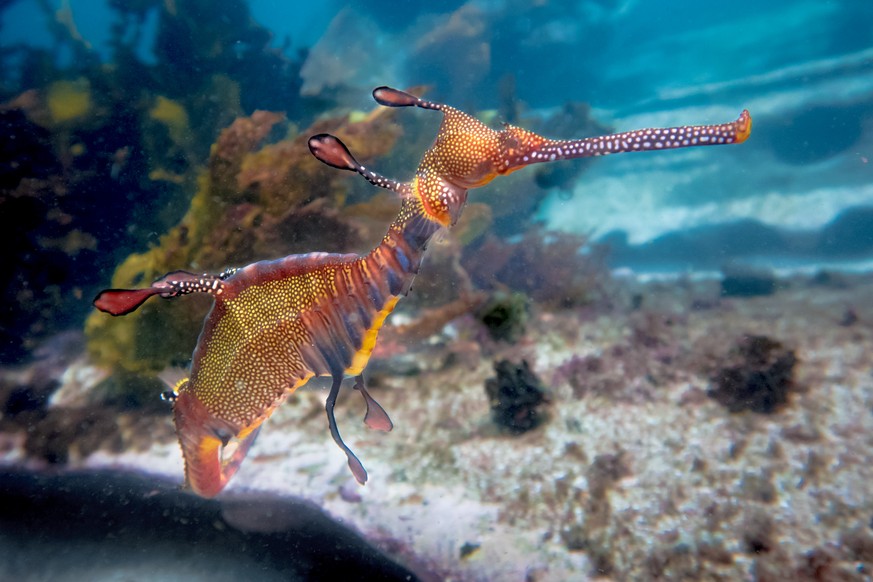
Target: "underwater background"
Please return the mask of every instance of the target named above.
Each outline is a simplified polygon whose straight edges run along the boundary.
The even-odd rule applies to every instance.
[[[870,580],[873,559],[873,3],[862,1],[693,2],[476,0],[435,3],[370,1],[294,3],[260,0],[0,0],[0,484],[0,579],[313,579],[530,580],[641,579]],[[365,253],[378,244],[399,207],[396,197],[316,162],[305,144],[310,134],[336,133],[363,163],[390,177],[408,181],[440,126],[437,112],[381,108],[370,93],[383,84],[467,111],[495,128],[507,122],[553,138],[587,137],[640,128],[724,123],[748,108],[755,122],[745,144],[566,161],[529,167],[472,192],[460,223],[433,241],[414,286],[382,331],[366,373],[372,390],[394,419],[394,431],[383,435],[361,427],[358,397],[341,397],[337,411],[344,433],[371,472],[366,487],[356,485],[324,424],[325,383],[313,381],[277,410],[229,487],[213,501],[182,491],[183,464],[160,374],[187,366],[211,300],[197,296],[151,303],[121,319],[97,313],[90,302],[101,288],[142,286],[178,268],[208,273],[300,252]]]

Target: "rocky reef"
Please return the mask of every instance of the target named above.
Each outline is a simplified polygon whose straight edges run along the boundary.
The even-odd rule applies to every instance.
[[[0,51],[0,152],[0,242],[13,259],[0,276],[0,299],[11,308],[0,311],[0,362],[17,362],[49,335],[80,325],[90,308],[88,301],[105,282],[103,274],[132,252],[157,243],[158,235],[177,223],[187,208],[218,132],[238,117],[267,107],[292,112],[305,124],[312,118],[299,96],[299,61],[269,49],[270,33],[250,19],[248,5],[240,0],[225,0],[220,3],[110,2],[109,62],[80,34],[68,2],[56,11],[50,3],[37,3],[49,25],[52,41],[49,49],[26,45],[4,45]],[[136,50],[147,28],[146,14],[157,15],[152,63]],[[3,2],[0,13],[10,6]]]

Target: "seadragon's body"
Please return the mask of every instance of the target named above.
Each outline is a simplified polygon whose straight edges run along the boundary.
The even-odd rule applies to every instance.
[[[175,385],[174,418],[185,461],[187,484],[197,493],[206,497],[218,494],[237,470],[264,421],[287,396],[314,376],[330,376],[333,382],[325,404],[331,435],[347,456],[350,469],[359,483],[367,482],[366,470],[340,437],[333,408],[343,379],[352,375],[367,404],[366,425],[379,430],[391,430],[391,420],[366,390],[362,375],[386,317],[409,290],[429,240],[439,229],[456,223],[466,201],[467,191],[532,163],[616,153],[743,142],[751,132],[751,120],[746,110],[736,121],[719,125],[642,130],[579,140],[550,140],[511,125],[498,132],[457,109],[423,100],[384,86],[373,91],[376,101],[385,106],[415,106],[443,112],[444,117],[437,138],[425,154],[411,183],[400,183],[363,168],[338,139],[325,133],[310,138],[310,149],[318,159],[334,167],[359,173],[374,185],[395,191],[402,198],[401,209],[379,245],[366,255],[312,253],[259,262],[217,275],[197,275],[183,271],[169,273],[145,289],[102,291],[94,301],[97,308],[114,315],[129,314],[154,294],[166,298],[192,293],[209,293],[215,302],[206,320],[192,357],[191,375]]]

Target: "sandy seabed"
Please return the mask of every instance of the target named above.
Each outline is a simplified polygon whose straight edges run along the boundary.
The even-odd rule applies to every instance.
[[[240,499],[254,492],[310,501],[426,580],[688,579],[699,580],[870,580],[873,572],[873,281],[868,275],[785,279],[771,296],[722,299],[715,281],[626,282],[623,292],[636,309],[579,309],[556,312],[533,309],[524,336],[515,344],[474,341],[470,322],[458,321],[440,336],[382,353],[370,370],[371,391],[393,418],[395,429],[387,435],[367,430],[362,424],[363,402],[350,389],[339,402],[338,419],[342,434],[370,472],[367,486],[358,487],[329,436],[322,408],[326,391],[312,388],[298,392],[268,421],[243,467],[218,501]],[[786,403],[769,414],[750,411],[732,413],[708,394],[718,373],[738,344],[751,335],[768,337],[796,358]],[[84,454],[74,440],[62,470],[117,469],[181,480],[182,463],[167,414],[138,419],[135,410],[119,413],[115,434]],[[492,420],[484,386],[496,360],[528,361],[547,389],[546,421],[520,436],[499,429]],[[0,461],[7,466],[46,467],[26,442],[31,437],[6,425]],[[272,519],[270,515],[239,517],[239,508],[228,516],[230,526],[255,527]],[[64,377],[87,377],[80,361]],[[76,398],[55,398],[55,407],[72,406]],[[384,344],[392,345],[388,328]]]

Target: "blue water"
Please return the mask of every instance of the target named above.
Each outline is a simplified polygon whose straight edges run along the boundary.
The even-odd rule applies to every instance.
[[[293,48],[309,47],[316,42],[330,21],[340,3],[332,1],[294,5],[276,0],[257,0],[249,3],[252,17],[258,22],[268,27],[274,35],[276,47],[289,39]],[[32,46],[51,48],[54,40],[49,30],[52,19],[48,18],[36,1],[15,1],[3,14],[3,19],[0,23],[0,37],[6,46],[22,43]],[[77,29],[104,61],[111,60],[110,31],[114,16],[109,3],[104,0],[71,0],[65,3],[54,0],[46,3],[56,10],[68,5],[74,17]],[[159,7],[155,6],[146,11],[148,23],[145,28],[146,32],[138,48],[138,54],[145,62],[154,63],[154,55],[152,51]]]
[[[490,45],[490,63],[485,75],[492,80],[509,73],[517,77],[520,98],[535,106],[558,105],[569,99],[582,100],[604,107],[630,106],[706,84],[740,80],[823,59],[841,58],[873,47],[873,32],[864,24],[873,20],[873,7],[867,2],[778,1],[764,4],[750,0],[702,6],[689,0],[677,0],[665,5],[641,2],[553,2],[527,7],[508,2],[470,2],[477,17],[467,19],[471,28],[481,25],[485,30],[477,36]],[[289,38],[292,50],[316,45],[341,7],[353,12],[364,22],[376,22],[377,28],[360,27],[354,34],[378,52],[381,45],[393,43],[411,49],[437,22],[443,25],[457,2],[443,3],[444,8],[414,1],[398,5],[370,1],[293,4],[276,0],[253,0],[249,2],[252,18],[272,31],[276,47]],[[36,1],[19,0],[4,11],[0,31],[3,47],[20,43],[36,46],[51,46],[50,22]],[[105,60],[110,60],[109,31],[114,17],[105,0],[52,1],[56,9],[69,5],[79,32]],[[405,84],[433,82],[434,73],[411,61],[405,74],[382,81]],[[155,29],[152,21],[140,47],[143,59],[154,59],[150,44]],[[485,85],[477,99],[484,104],[494,100],[495,87]],[[410,61],[410,51],[397,50],[389,58],[396,62]],[[456,55],[446,54],[444,68],[450,67]],[[154,19],[160,2],[146,12]]]

